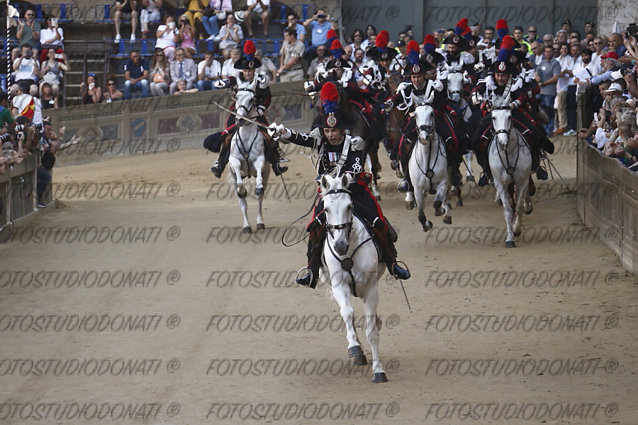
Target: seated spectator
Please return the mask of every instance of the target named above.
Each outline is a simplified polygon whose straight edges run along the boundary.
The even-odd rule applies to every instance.
[[[28,82],[23,81],[18,84],[17,95],[12,100],[12,113],[14,118],[16,119],[20,116],[24,117],[31,123],[38,125],[42,125],[42,117],[40,100],[29,93],[30,88]]]
[[[196,51],[193,27],[189,23],[188,19],[186,15],[182,15],[179,19],[179,32],[181,40],[180,47],[184,49],[187,58],[192,58],[192,56],[196,54]]]
[[[103,96],[102,103],[111,103],[115,101],[123,100],[123,94],[118,88],[117,90],[116,82],[115,78],[111,77],[107,80],[106,89]]]
[[[362,47],[364,42],[363,31],[358,28],[353,31],[352,36],[352,42],[350,45],[352,48],[353,52],[360,48],[363,50],[365,46],[363,47]]]
[[[18,41],[18,47],[14,48],[12,52],[12,62],[19,55],[24,45],[29,45],[33,50],[34,57],[36,57],[39,49],[39,44],[41,28],[40,23],[35,20],[35,6],[28,6],[24,13],[23,20],[19,21],[16,33],[16,37]]]
[[[15,128],[15,121],[11,113],[8,103],[8,92],[0,91],[0,134],[4,134],[11,129]]]
[[[168,94],[170,79],[169,63],[163,50],[161,49],[156,49],[153,55],[150,72],[150,91],[152,96],[162,96]]]
[[[342,56],[342,57],[345,61],[352,62],[352,58],[353,50],[351,46],[349,45],[345,45],[347,46],[343,47],[344,52]],[[400,41],[396,43],[402,43],[404,42]]]
[[[135,41],[136,39],[135,33],[136,31],[138,15],[137,6],[137,0],[124,0],[122,1],[116,1],[113,7],[114,9],[113,16],[116,36],[115,37],[115,41],[121,40],[121,36],[120,31],[122,15],[124,14],[126,15],[130,14],[130,18],[132,31],[131,32],[130,41]]]
[[[206,40],[214,40],[220,32],[220,23],[225,22],[227,15],[232,14],[233,10],[231,0],[210,0],[208,5],[205,10],[205,14],[201,19],[203,25],[206,32],[209,36]]]
[[[256,74],[267,77],[271,81],[276,81],[276,75],[277,69],[271,59],[263,55],[263,50],[257,49],[255,53],[255,58],[261,62],[261,66],[255,70]]]
[[[124,94],[124,100],[127,100],[131,98],[131,93],[137,91],[141,91],[142,97],[149,97],[149,88],[148,73],[149,69],[148,64],[141,56],[138,50],[135,49],[131,51],[130,58],[124,65],[124,75],[125,79]]]
[[[296,37],[296,30],[292,28],[286,28],[284,35],[284,41],[280,50],[280,66],[277,72],[281,82],[300,81],[304,79],[303,69],[301,61],[305,50],[304,45]]]
[[[197,68],[193,60],[185,57],[185,53],[183,48],[178,48],[175,52],[175,60],[170,63],[170,75],[171,79],[170,88],[170,93],[173,94],[177,89],[177,82],[182,79],[186,80],[187,84],[186,91],[196,86],[197,72]]]
[[[158,27],[156,34],[157,41],[156,42],[155,49],[163,49],[169,62],[173,61],[174,53],[178,43],[181,39],[179,31],[176,27],[174,16],[167,14],[163,18],[163,24]]]
[[[42,77],[42,83],[48,83],[52,86],[53,94],[57,99],[60,93],[60,87],[63,75],[62,71],[68,72],[70,69],[66,61],[66,57],[64,53],[56,53],[54,49],[49,49],[47,60],[41,64],[40,73]],[[56,58],[61,57],[60,61]]]
[[[306,30],[304,26],[298,22],[298,17],[293,11],[287,15],[286,28],[294,28],[297,32],[297,38],[300,42],[305,43],[306,34]]]
[[[205,53],[205,58],[198,65],[197,87],[199,91],[209,90],[213,89],[213,81],[221,79],[221,65],[213,57],[213,52],[209,51]]]
[[[179,95],[189,93],[193,93],[198,92],[198,88],[188,88],[188,81],[184,79],[179,79],[176,84],[176,90],[171,93],[174,95]]]
[[[365,31],[365,38],[360,47],[364,50],[364,53],[370,46],[374,46],[377,33],[376,27],[372,25],[367,25]],[[442,34],[442,39],[448,38],[447,37],[444,32],[444,34]]]
[[[80,90],[82,98],[82,104],[96,104],[101,103],[102,99],[102,88],[96,84],[95,74],[89,73],[86,82],[81,83]]]
[[[22,53],[20,57],[16,58],[13,64],[13,69],[15,72],[15,83],[11,89],[14,94],[21,82],[27,85],[24,87],[31,87],[26,91],[33,96],[38,96],[38,89],[37,82],[39,79],[39,61],[33,56],[33,52],[29,44],[22,45]]]
[[[253,38],[253,20],[261,20],[264,30],[264,36],[268,39],[268,26],[270,14],[270,0],[247,0],[247,7],[244,15],[245,19],[245,24],[250,38]]]
[[[40,99],[41,105],[43,110],[48,109],[58,108],[58,96],[54,95],[53,90],[51,84],[44,82],[40,88]]]
[[[337,24],[330,21],[330,16],[326,14],[325,9],[321,8],[318,8],[313,16],[307,19],[303,24],[311,35],[311,45],[306,49],[305,56],[306,61],[310,62],[316,55],[316,48],[320,45],[327,43],[327,34],[330,29],[337,30]]]
[[[230,57],[226,60],[224,62],[222,66],[222,79],[225,80],[231,77],[238,78],[242,71],[234,68],[234,64],[240,59],[241,55],[241,49],[237,48],[233,48],[230,52]]]
[[[229,57],[231,49],[237,48],[243,39],[243,33],[241,27],[235,22],[235,18],[233,14],[229,14],[226,18],[226,24],[221,28],[216,40],[219,41],[219,47],[222,51],[225,59]]]
[[[142,8],[140,12],[140,20],[142,32],[142,39],[146,39],[149,31],[148,23],[160,20],[160,10],[163,5],[163,0],[141,0]]]
[[[191,27],[195,29],[195,33],[197,34],[200,39],[203,35],[203,29],[202,18],[204,15],[204,11],[206,7],[206,0],[189,0],[187,10],[183,15],[187,18],[189,22]]]
[[[56,18],[47,18],[46,22],[47,28],[42,29],[40,32],[40,42],[41,46],[40,57],[40,61],[43,62],[46,60],[49,48],[53,50],[59,54],[63,53],[64,49],[63,43],[64,39],[63,30],[58,26],[58,22]]]
[[[307,79],[312,80],[314,79],[319,69],[323,70],[326,63],[328,62],[329,58],[326,54],[327,49],[325,45],[320,45],[322,46],[317,47],[316,51],[317,57],[313,59],[308,68],[307,73]]]

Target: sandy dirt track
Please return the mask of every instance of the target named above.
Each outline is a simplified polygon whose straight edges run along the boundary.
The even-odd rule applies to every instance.
[[[309,208],[315,174],[309,159],[294,152],[286,177],[293,200],[287,201],[277,178],[263,205],[267,230],[249,237],[240,234],[242,221],[237,203],[224,178],[217,181],[208,170],[215,157],[200,149],[113,159],[95,164],[55,168],[58,205],[0,248],[3,274],[0,278],[0,424],[242,424],[246,423],[325,424],[637,424],[638,281],[578,218],[574,192],[564,192],[557,179],[540,184],[532,214],[524,219],[524,232],[515,249],[504,249],[504,216],[485,188],[482,197],[466,183],[465,206],[452,210],[453,224],[446,227],[429,206],[426,213],[436,227],[423,234],[414,211],[406,210],[385,156],[381,207],[399,232],[398,252],[413,274],[404,284],[413,310],[409,312],[399,285],[384,276],[380,283],[380,351],[390,382],[372,385],[370,367],[350,367],[346,353],[347,343],[338,310],[323,284],[313,291],[293,284],[294,273],[305,263],[305,242],[289,249],[279,243],[284,228]],[[570,184],[575,184],[575,150],[572,138],[560,138],[554,162]],[[303,236],[303,221],[292,228],[291,239]],[[250,222],[255,226],[255,200],[249,199]],[[359,335],[367,355],[371,352],[359,323]],[[355,300],[355,314],[362,315],[361,301]],[[125,195],[120,183],[133,185]]]

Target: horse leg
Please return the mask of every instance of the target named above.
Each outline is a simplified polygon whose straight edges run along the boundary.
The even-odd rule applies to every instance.
[[[414,202],[416,203],[418,214],[418,219],[422,226],[424,232],[431,230],[433,226],[432,222],[426,218],[424,211],[424,201],[425,196],[423,190],[419,187],[415,187],[414,198]]]
[[[370,186],[373,194],[377,200],[381,200],[381,196],[377,187],[377,171],[378,171],[375,167],[374,162],[371,156],[372,150],[366,156],[366,165],[371,171],[372,178]],[[378,157],[377,160],[378,162]]]
[[[461,185],[459,185],[453,187],[453,192],[457,199],[456,206],[461,207],[464,205],[462,197],[462,189]]]
[[[248,219],[247,208],[247,203],[245,197],[245,193],[243,197],[239,195],[237,180],[233,174],[236,173],[235,168],[231,168],[231,177],[236,191],[238,195],[238,201],[243,217],[243,233],[253,233]]]
[[[474,178],[472,168],[472,152],[469,152],[464,155],[467,170],[466,171],[466,182],[470,182],[474,181]]]
[[[387,382],[387,377],[380,360],[378,352],[379,336],[379,328],[377,322],[378,289],[376,278],[376,273],[370,273],[371,276],[367,284],[367,288],[366,295],[363,301],[364,305],[364,311],[366,319],[366,336],[371,348],[373,360],[372,358],[373,383]]]
[[[439,183],[437,187],[437,192],[434,203],[437,204],[437,199],[442,202],[442,205],[445,211],[441,211],[441,204],[439,204],[439,211],[444,215],[443,222],[446,224],[452,224],[452,218],[450,213],[451,207],[449,204],[449,200],[451,187],[450,187],[448,179],[445,179]],[[441,215],[440,213],[436,215]]]
[[[521,233],[522,221],[522,217],[525,205],[526,205],[528,200],[532,201],[528,194],[528,188],[529,180],[525,177],[520,178],[518,183],[520,186],[517,185],[516,214],[513,231],[515,236],[519,236]]]
[[[235,187],[237,195],[241,198],[245,198],[247,194],[246,188],[244,186],[243,180],[241,174],[241,161],[231,155],[229,159],[229,164],[234,174],[234,179]]]
[[[497,194],[500,195],[500,199],[503,206],[504,213],[504,217],[506,222],[507,232],[506,243],[506,247],[509,248],[515,247],[514,236],[512,225],[513,213],[511,205],[509,201],[508,188],[503,187],[503,183],[498,178],[494,178],[494,185],[495,185]]]
[[[255,196],[263,196],[264,192],[264,188],[263,175],[262,176],[265,160],[265,156],[261,155],[253,162],[253,166],[255,170],[256,177],[255,188]]]
[[[350,288],[348,284],[349,277],[347,273],[339,272],[338,274],[330,276],[331,281],[339,280],[338,286],[332,285],[332,294],[339,306],[341,315],[346,327],[346,337],[348,341],[348,351],[349,357],[353,358],[355,365],[359,365],[366,364],[366,359],[361,347],[354,325],[354,310],[351,304],[351,297]]]

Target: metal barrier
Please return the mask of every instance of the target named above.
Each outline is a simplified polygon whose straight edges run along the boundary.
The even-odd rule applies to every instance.
[[[578,184],[577,205],[578,212],[586,226],[597,230],[600,238],[619,258],[623,266],[634,274],[638,274],[638,175],[625,167],[616,159],[603,156],[597,149],[580,140],[577,149],[577,180]]]
[[[14,225],[32,215],[35,211],[36,176],[37,160],[37,153],[10,168],[9,167],[4,175],[0,175],[0,242],[5,242],[11,238]]]

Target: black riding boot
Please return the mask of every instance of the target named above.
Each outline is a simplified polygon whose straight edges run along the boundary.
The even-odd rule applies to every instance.
[[[230,135],[225,135],[223,141],[222,139],[221,148],[217,159],[211,168],[211,172],[218,178],[220,178],[229,160],[230,150],[230,144],[228,142]]]
[[[316,220],[308,227],[309,236],[307,252],[308,264],[307,268],[310,273],[295,279],[296,283],[313,289],[316,287],[320,269],[322,262],[322,247],[326,237],[325,230],[325,224],[321,221]]]
[[[265,147],[265,155],[266,159],[270,162],[272,168],[275,175],[278,176],[287,171],[288,167],[282,164],[281,165],[282,158],[279,151],[277,144],[271,138],[264,134],[266,140]]]

